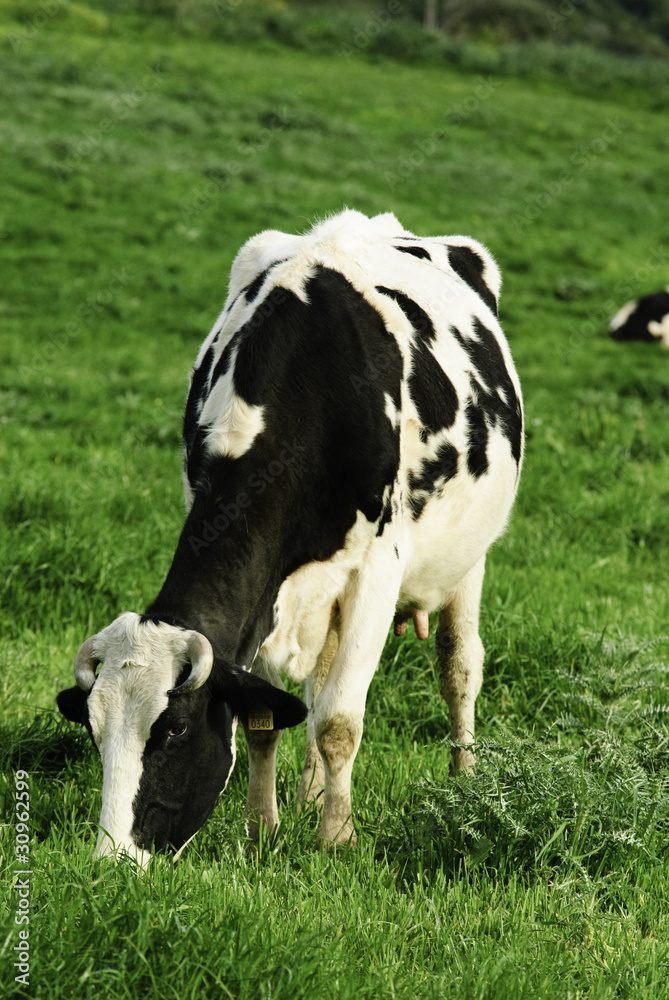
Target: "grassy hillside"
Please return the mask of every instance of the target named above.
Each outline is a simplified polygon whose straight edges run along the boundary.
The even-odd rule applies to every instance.
[[[270,40],[238,47],[167,28],[132,32],[72,2],[35,21],[5,20],[0,87],[7,108],[2,124],[0,411],[2,599],[0,651],[5,792],[3,986],[30,997],[313,997],[583,998],[667,996],[669,941],[667,910],[669,772],[667,714],[669,463],[666,441],[669,357],[651,345],[616,345],[605,336],[608,317],[629,298],[669,281],[665,117],[651,89],[581,84],[484,72],[292,51]],[[504,273],[501,315],[524,387],[528,422],[527,460],[513,523],[489,558],[482,619],[487,675],[478,705],[479,765],[476,775],[452,783],[432,644],[391,638],[369,696],[366,730],[353,778],[360,847],[338,859],[314,849],[317,816],[293,806],[305,732],[291,730],[282,743],[279,783],[283,823],[277,840],[250,856],[244,848],[245,749],[224,799],[177,866],[158,860],[149,875],[90,863],[102,774],[89,743],[54,714],[54,695],[72,682],[72,661],[80,641],[125,609],[139,610],[153,597],[167,569],[183,517],[179,433],[188,369],[224,298],[229,265],[241,242],[263,227],[296,231],[345,204],[370,214],[390,210],[417,234],[471,234],[490,246]],[[31,987],[14,985],[14,769],[30,773]]]

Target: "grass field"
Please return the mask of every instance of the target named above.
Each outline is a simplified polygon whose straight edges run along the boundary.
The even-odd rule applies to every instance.
[[[2,556],[0,665],[3,786],[2,995],[42,998],[372,998],[487,1000],[669,997],[669,459],[667,447],[669,356],[650,344],[615,345],[606,335],[607,318],[632,295],[653,291],[669,282],[667,119],[648,86],[577,94],[561,82],[365,60],[365,54],[292,52],[268,40],[240,48],[167,30],[147,32],[72,3],[66,13],[55,3],[50,16],[18,24],[3,7],[0,241],[2,260],[0,376]],[[101,785],[101,766],[87,738],[57,716],[54,695],[72,682],[72,660],[81,641],[125,610],[142,610],[162,583],[183,520],[179,428],[189,367],[225,296],[228,268],[241,242],[264,227],[296,232],[345,204],[370,214],[391,210],[417,234],[472,234],[490,247],[504,274],[501,314],[524,389],[528,424],[526,465],[512,525],[490,555],[481,615],[487,672],[478,704],[477,774],[449,780],[446,709],[439,696],[433,644],[391,637],[368,698],[365,735],[353,775],[359,848],[335,855],[315,849],[316,811],[295,812],[295,797],[305,739],[303,727],[283,735],[278,782],[283,821],[275,839],[247,853],[244,832],[245,746],[225,797],[177,865],[159,858],[147,873],[91,862]],[[30,923],[17,926],[15,774],[29,772]],[[19,929],[29,929],[30,986],[14,982]]]

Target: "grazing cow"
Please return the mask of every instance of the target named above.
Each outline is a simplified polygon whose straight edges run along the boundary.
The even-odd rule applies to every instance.
[[[474,705],[482,680],[483,648],[477,630],[486,551],[507,525],[519,478],[524,443],[521,393],[508,346],[496,318],[501,274],[487,249],[467,237],[418,238],[404,229],[390,213],[373,218],[347,210],[298,237],[267,230],[245,243],[232,267],[228,300],[197,358],[184,417],[184,476],[188,513],[166,582],[144,615],[126,613],[83,644],[74,663],[77,686],[59,694],[62,713],[87,725],[103,759],[103,801],[97,854],[181,848],[206,819],[232,771],[236,720],[242,723],[248,744],[250,834],[257,836],[257,822],[276,825],[275,760],[281,730],[304,719],[305,706],[281,689],[279,671],[304,684],[308,713],[306,760],[298,797],[306,800],[324,792],[320,837],[329,842],[354,840],[350,792],[352,766],[361,739],[366,695],[393,619],[399,634],[412,614],[419,637],[427,632],[427,611],[438,611],[437,645],[442,693],[450,711],[454,769],[473,765]]]
[[[659,341],[663,347],[669,348],[669,286],[664,290],[629,302],[619,310],[610,322],[609,327],[612,338],[619,341],[635,340],[650,341]]]

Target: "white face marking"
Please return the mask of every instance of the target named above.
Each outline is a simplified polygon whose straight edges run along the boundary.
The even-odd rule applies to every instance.
[[[133,806],[143,772],[142,755],[153,724],[168,704],[167,685],[146,685],[145,668],[132,665],[119,668],[118,664],[109,663],[102,667],[89,699],[89,716],[95,740],[100,752],[103,768],[103,799],[100,819],[101,833],[96,855],[107,853],[115,847],[133,844],[131,833],[134,819]]]
[[[168,705],[168,691],[173,687],[186,660],[185,649],[189,633],[168,625],[156,625],[150,622],[140,623],[140,615],[126,613],[97,635],[93,649],[94,655],[102,661],[97,678],[88,698],[88,712],[93,735],[101,756],[103,768],[102,807],[96,857],[121,851],[132,855],[143,865],[150,855],[135,846],[132,834],[134,820],[133,803],[138,791],[143,769],[142,755],[153,724]]]

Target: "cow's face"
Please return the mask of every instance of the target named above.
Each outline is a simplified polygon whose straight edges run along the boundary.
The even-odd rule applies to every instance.
[[[57,702],[64,716],[86,725],[100,753],[103,767],[102,807],[96,856],[123,851],[145,862],[150,852],[182,847],[204,823],[229,779],[235,761],[235,731],[238,718],[245,722],[249,713],[266,708],[272,709],[274,728],[284,728],[302,722],[307,710],[300,700],[237,667],[215,662],[210,642],[200,634],[163,623],[156,624],[128,612],[82,646],[74,666],[78,686],[60,693]]]

